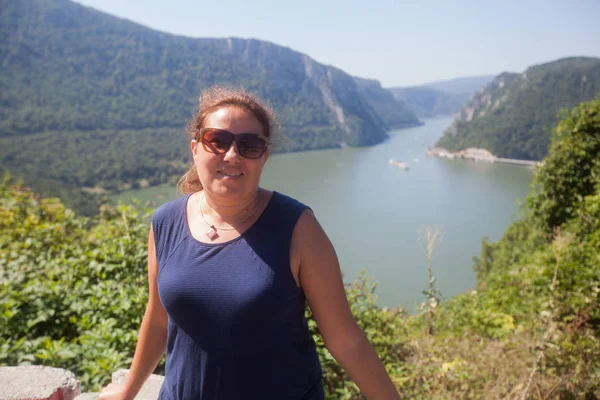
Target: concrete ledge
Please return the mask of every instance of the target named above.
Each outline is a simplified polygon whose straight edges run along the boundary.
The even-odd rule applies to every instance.
[[[163,376],[152,374],[146,381],[138,394],[134,400],[154,400],[158,399],[159,393],[164,380]],[[122,369],[112,373],[112,383],[124,383],[128,377],[129,371],[128,369]]]
[[[19,366],[17,367],[0,367],[0,400],[72,400],[81,393],[80,383],[76,378],[74,374],[67,370],[56,368],[40,366]]]
[[[80,383],[76,378],[74,374],[67,370],[56,368],[40,366],[18,366],[14,367],[0,367],[0,400],[97,400],[99,393],[81,393]],[[140,400],[156,400],[158,396],[164,380],[163,376],[153,374],[146,381],[135,399]],[[129,373],[129,369],[123,369],[112,373],[112,383],[125,383]]]
[[[146,381],[138,394],[135,398],[135,400],[157,400],[164,378],[163,376],[152,374]],[[112,375],[112,383],[124,383],[127,379],[129,372],[128,368],[116,371]],[[98,400],[98,393],[83,393],[74,400]]]
[[[83,393],[76,397],[75,400],[97,400],[98,398],[98,393],[94,393],[88,392],[90,393]]]

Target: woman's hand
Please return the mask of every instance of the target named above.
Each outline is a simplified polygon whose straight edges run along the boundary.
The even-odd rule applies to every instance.
[[[126,400],[126,389],[125,384],[121,383],[112,383],[102,389],[98,397],[98,400]]]

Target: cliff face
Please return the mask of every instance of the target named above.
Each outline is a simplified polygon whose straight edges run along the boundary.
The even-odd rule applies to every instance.
[[[497,110],[499,106],[507,100],[509,92],[509,85],[513,83],[518,78],[519,74],[509,73],[503,73],[496,77],[488,84],[475,93],[462,108],[456,117],[453,126],[455,126],[463,122],[469,122],[476,118],[482,118],[487,114]],[[450,131],[453,130],[451,126]]]
[[[384,123],[391,128],[405,128],[422,124],[415,113],[409,108],[405,102],[395,97],[390,90],[382,88],[379,81],[354,77],[355,80],[361,93],[367,101],[368,105],[374,109],[382,118]]]
[[[4,68],[0,83],[3,90],[0,117],[0,136],[21,136],[47,131],[87,131],[99,129],[131,129],[183,127],[192,114],[200,91],[214,84],[241,86],[258,93],[277,111],[282,123],[281,151],[293,151],[338,146],[342,142],[355,146],[369,145],[385,140],[387,125],[382,121],[388,117],[375,111],[352,77],[338,69],[320,64],[304,54],[264,41],[236,39],[195,39],[158,32],[122,19],[116,18],[66,0],[26,0],[17,2],[2,0],[0,60]]]
[[[569,58],[531,67],[521,74],[503,73],[475,94],[465,105],[444,135],[436,145],[454,151],[472,147],[487,149],[499,157],[532,160],[540,160],[547,154],[552,128],[557,123],[560,110],[573,107],[600,95],[600,58]]]
[[[302,136],[315,136],[311,130],[320,131],[321,138],[315,146],[306,148],[336,147],[343,143],[355,146],[375,144],[385,139],[387,126],[381,122],[381,117],[370,108],[349,75],[333,67],[322,65],[305,55],[284,47],[263,41],[229,38],[220,40],[216,39],[222,48],[224,57],[230,58],[231,62],[243,65],[248,73],[262,78],[261,85],[251,85],[253,91],[259,92],[278,112],[282,120],[284,138],[280,141],[282,150],[298,150],[296,143],[303,140]]]

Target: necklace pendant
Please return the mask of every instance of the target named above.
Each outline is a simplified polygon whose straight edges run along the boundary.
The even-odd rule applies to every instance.
[[[214,225],[211,225],[211,227],[206,233],[207,236],[212,240],[216,240],[219,236],[217,231]]]

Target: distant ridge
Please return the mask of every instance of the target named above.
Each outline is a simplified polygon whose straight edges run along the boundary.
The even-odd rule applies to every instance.
[[[425,87],[448,93],[457,94],[474,93],[490,82],[495,76],[493,75],[484,75],[480,76],[459,77],[447,80],[437,81],[420,85],[420,87]]]
[[[572,57],[530,67],[522,74],[510,73],[500,74],[484,88],[476,93],[462,109],[459,115],[436,145],[454,151],[472,147],[487,149],[498,157],[531,160],[541,160],[547,153],[551,135],[551,129],[557,124],[559,111],[566,108],[571,108],[581,103],[600,96],[600,59],[588,57]]]
[[[434,82],[418,86],[408,87],[393,87],[388,89],[393,93],[396,100],[403,102],[420,118],[428,118],[443,115],[451,115],[459,112],[462,107],[473,94],[492,80],[494,76],[478,76],[476,77],[465,77],[457,78],[445,81]]]

